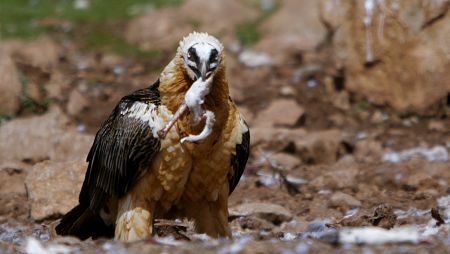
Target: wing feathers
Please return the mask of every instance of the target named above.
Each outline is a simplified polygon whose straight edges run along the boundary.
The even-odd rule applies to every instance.
[[[232,156],[231,160],[231,164],[233,169],[233,173],[229,179],[229,195],[233,192],[237,185],[245,169],[246,164],[249,156],[250,150],[250,136],[249,127],[243,118],[239,113],[239,118],[237,122],[237,126],[234,128],[238,128],[238,132],[237,135],[241,135],[240,139],[240,143],[238,142],[235,149],[236,154]]]
[[[159,139],[153,136],[154,128],[150,119],[158,120],[157,109],[160,104],[158,87],[159,83],[157,81],[154,85],[146,89],[139,90],[132,94],[124,97],[117,106],[98,132],[87,158],[89,165],[80,195],[80,203],[88,204],[92,211],[97,212],[102,208],[107,200],[113,196],[120,197],[133,185],[146,168],[141,166],[150,164],[154,156],[160,150],[160,143]]]

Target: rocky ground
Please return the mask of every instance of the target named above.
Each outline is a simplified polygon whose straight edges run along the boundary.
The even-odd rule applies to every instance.
[[[450,49],[450,1],[263,1],[211,1],[188,0],[166,6],[127,6],[135,14],[116,22],[75,19],[70,16],[42,17],[34,22],[45,28],[46,33],[26,40],[11,36],[0,40],[0,197],[0,253],[311,253],[324,252],[349,253],[445,253],[450,245]],[[122,96],[154,82],[163,68],[173,56],[177,41],[193,29],[207,31],[220,37],[226,46],[228,74],[232,95],[251,126],[251,156],[244,175],[230,199],[230,223],[234,236],[232,240],[216,240],[193,233],[190,221],[157,221],[157,236],[132,244],[123,244],[106,239],[81,241],[74,238],[54,236],[54,223],[76,203],[86,167],[84,160],[99,126]],[[88,44],[90,36],[113,28],[118,31],[104,43]],[[73,1],[83,10],[98,8],[89,1]]]

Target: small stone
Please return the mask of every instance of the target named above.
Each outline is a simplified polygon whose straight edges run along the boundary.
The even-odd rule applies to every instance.
[[[6,195],[14,193],[15,194],[26,194],[24,182],[27,171],[29,167],[27,164],[20,162],[2,162],[0,165],[0,195]]]
[[[386,120],[387,120],[385,115],[381,112],[379,111],[375,111],[372,115],[370,119],[370,122],[373,124],[378,124],[382,123]]]
[[[82,113],[82,111],[88,107],[89,103],[85,96],[82,94],[76,89],[72,90],[69,96],[69,100],[67,106],[67,111],[71,116],[75,116],[81,113]]]
[[[428,129],[432,131],[437,131],[442,132],[447,130],[448,131],[449,129],[445,127],[445,124],[443,122],[435,120],[433,120],[428,123]]]
[[[303,162],[312,164],[327,163],[334,163],[337,159],[338,152],[342,138],[341,131],[332,129],[330,130],[309,132],[303,138],[294,140],[295,146],[295,153],[298,154]]]
[[[255,216],[266,220],[271,222],[277,225],[285,221],[289,221],[292,217],[291,212],[282,206],[276,204],[270,203],[260,203],[256,202],[254,203],[245,203],[229,209],[230,213],[230,216],[241,217],[251,216]]]
[[[13,61],[8,53],[4,50],[0,49],[0,114],[11,113],[15,113],[19,110],[20,106],[20,97],[23,91],[22,85],[19,79],[17,69]]]
[[[284,168],[290,170],[295,168],[301,164],[301,159],[296,156],[285,153],[277,153],[271,156],[272,161],[273,160]]]
[[[307,132],[303,129],[291,129],[281,128],[265,127],[261,127],[255,126],[256,124],[251,125],[251,137],[250,141],[252,146],[262,144],[272,145],[272,150],[281,149],[287,146],[291,142],[295,140],[303,138]]]
[[[271,56],[264,52],[256,52],[249,50],[244,50],[239,56],[239,61],[241,62],[248,67],[258,67],[266,65],[271,65],[272,61]]]
[[[280,99],[272,102],[269,107],[264,110],[257,115],[255,122],[255,126],[266,127],[274,127],[279,126],[290,127],[294,127],[298,122],[305,112],[303,108],[293,99]]]
[[[359,207],[361,206],[361,202],[352,196],[342,192],[337,192],[333,194],[330,199],[332,204],[335,206],[339,206],[346,205],[350,207]]]
[[[284,96],[294,96],[295,94],[295,90],[290,86],[283,86],[280,90],[280,94]]]
[[[369,139],[366,139],[356,142],[354,151],[354,155],[356,159],[356,160],[364,162],[372,162],[381,160],[383,156],[383,148],[381,142],[375,140]]]

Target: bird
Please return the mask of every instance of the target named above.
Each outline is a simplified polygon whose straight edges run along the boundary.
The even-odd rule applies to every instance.
[[[192,32],[180,40],[175,56],[163,70],[155,83],[148,87],[134,92],[122,98],[97,132],[91,148],[87,156],[88,166],[79,196],[79,204],[62,217],[55,229],[57,234],[75,236],[83,240],[90,238],[95,239],[104,237],[126,242],[131,242],[151,237],[155,234],[154,223],[155,219],[169,219],[186,218],[193,221],[195,232],[206,234],[213,238],[232,237],[228,221],[228,197],[235,189],[244,171],[250,152],[250,133],[249,126],[231,98],[226,73],[225,54],[223,44],[215,37],[203,32]]]

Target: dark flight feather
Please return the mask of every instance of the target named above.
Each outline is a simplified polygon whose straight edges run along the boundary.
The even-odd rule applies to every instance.
[[[242,140],[241,144],[236,144],[236,155],[232,156],[231,160],[231,164],[233,168],[233,175],[230,177],[229,182],[229,195],[233,192],[237,185],[245,169],[246,164],[249,156],[250,150],[250,134],[248,126],[246,122],[244,120],[244,123],[247,127],[247,131],[244,133],[242,133]]]
[[[151,86],[135,92],[122,98],[109,117],[103,124],[97,133],[93,144],[87,156],[88,167],[79,197],[79,205],[66,214],[56,228],[57,233],[63,235],[75,235],[83,239],[94,235],[88,232],[92,223],[97,224],[101,228],[107,227],[100,218],[99,213],[111,197],[119,198],[127,192],[150,165],[153,158],[160,149],[160,140],[154,137],[149,123],[120,113],[132,107],[135,102],[138,102],[160,106],[159,80]]]
[[[151,128],[148,123],[135,118],[131,118],[120,113],[129,108],[136,102],[142,102],[148,104],[160,105],[160,98],[158,88],[160,82],[156,82],[155,84],[148,88],[137,91],[122,98],[117,106],[98,132],[87,158],[89,165],[80,195],[79,200],[81,204],[87,204],[92,211],[97,212],[104,206],[108,198],[113,196],[118,197],[123,196],[143,173],[142,170],[146,169],[145,165],[149,165],[154,156],[159,151],[160,145],[160,140],[154,137]]]

